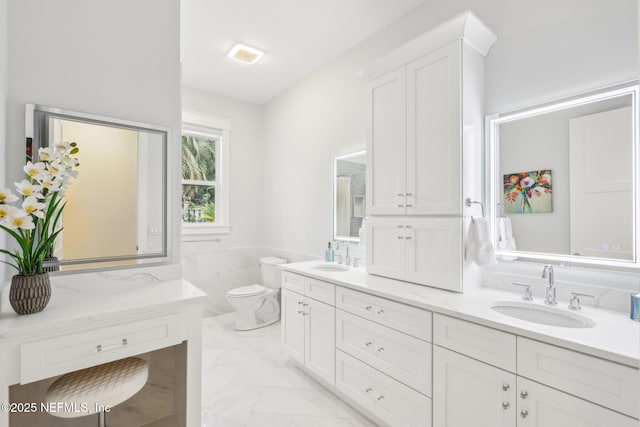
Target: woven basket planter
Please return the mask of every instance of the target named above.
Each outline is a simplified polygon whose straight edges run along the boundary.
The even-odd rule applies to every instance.
[[[9,296],[10,303],[15,312],[20,315],[31,314],[42,311],[47,305],[51,296],[51,287],[48,272],[43,274],[27,275],[16,275],[12,277]]]
[[[54,256],[50,256],[52,257],[45,257],[43,261],[43,271],[46,272],[50,272],[59,271],[60,269],[60,262],[58,258]]]

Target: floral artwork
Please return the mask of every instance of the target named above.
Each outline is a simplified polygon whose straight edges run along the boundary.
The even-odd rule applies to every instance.
[[[504,210],[505,214],[512,213],[545,213],[552,212],[552,188],[551,179],[552,173],[550,169],[536,171],[513,173],[504,175]]]

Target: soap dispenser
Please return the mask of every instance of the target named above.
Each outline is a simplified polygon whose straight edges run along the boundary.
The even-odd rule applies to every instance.
[[[325,251],[325,261],[328,262],[334,262],[334,249],[332,249],[331,244],[331,242],[328,242],[328,247]]]

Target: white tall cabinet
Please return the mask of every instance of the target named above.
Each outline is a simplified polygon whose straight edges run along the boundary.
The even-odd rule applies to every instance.
[[[370,219],[367,223],[367,272],[449,290],[462,291],[464,222],[461,218],[474,212],[465,206],[464,199],[482,200],[482,145],[484,57],[497,37],[472,14],[468,12],[389,53],[370,67],[365,74],[367,101],[367,208]],[[420,255],[404,262],[399,254],[428,255],[435,252],[436,259]],[[444,265],[447,271],[434,274],[427,273],[435,265]],[[440,238],[446,234],[447,239],[442,252],[432,250],[443,243]],[[415,239],[408,230],[417,230],[421,237],[435,240]],[[456,217],[443,229],[443,218]],[[391,232],[394,223],[397,232]]]

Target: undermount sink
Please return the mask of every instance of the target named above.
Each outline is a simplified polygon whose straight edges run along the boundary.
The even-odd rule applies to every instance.
[[[333,263],[325,262],[327,263],[323,263],[317,264],[312,266],[311,269],[334,272],[340,272],[349,270],[349,266],[347,265]]]
[[[502,301],[491,304],[493,310],[505,315],[522,320],[546,325],[569,328],[591,328],[597,326],[594,321],[583,315],[576,313],[565,311],[561,309],[538,304],[515,301]]]

